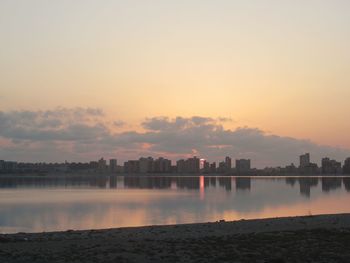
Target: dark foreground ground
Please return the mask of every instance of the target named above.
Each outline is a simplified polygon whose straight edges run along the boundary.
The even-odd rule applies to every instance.
[[[32,234],[21,233],[8,235],[0,235],[0,262],[102,262],[272,262],[350,262],[350,214],[342,215],[313,216],[305,217],[253,220],[184,225],[113,229],[107,230],[73,231]]]

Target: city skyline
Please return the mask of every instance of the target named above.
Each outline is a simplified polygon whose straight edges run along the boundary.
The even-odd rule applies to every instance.
[[[66,160],[62,163],[54,162],[56,163],[27,163],[12,161],[0,160],[0,173],[6,174],[7,173],[66,173],[73,172],[84,173],[137,174],[151,174],[155,173],[170,174],[215,174],[238,175],[260,176],[297,175],[333,175],[350,174],[350,157],[346,158],[343,163],[325,156],[321,161],[321,166],[311,161],[310,153],[306,153],[299,156],[299,165],[292,163],[290,165],[274,167],[264,167],[262,170],[252,166],[251,159],[235,159],[234,166],[231,157],[227,156],[222,160],[218,162],[208,160],[195,156],[190,157],[186,159],[180,159],[173,163],[171,160],[161,157],[156,158],[150,157],[140,157],[137,159],[128,160],[118,164],[118,160],[114,158],[107,160],[102,157],[98,161],[82,162],[70,162]]]

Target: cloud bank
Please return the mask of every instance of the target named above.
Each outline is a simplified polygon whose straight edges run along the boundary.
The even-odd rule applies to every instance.
[[[322,157],[327,156],[343,161],[346,157],[350,156],[350,150],[327,146],[321,146],[309,140],[303,140],[269,134],[258,128],[242,127],[232,130],[224,128],[223,123],[233,120],[226,118],[213,118],[200,116],[171,118],[165,117],[159,117],[147,118],[140,124],[142,132],[136,130],[120,132],[114,130],[126,125],[124,121],[118,119],[107,123],[105,114],[101,109],[85,108],[59,108],[48,111],[0,111],[0,159],[27,161],[56,161],[60,162],[65,160],[86,161],[98,158],[102,156],[106,158],[115,157],[121,161],[142,156],[164,156],[174,160],[194,155],[213,161],[221,160],[227,155],[233,158],[251,158],[255,167],[259,167],[285,165],[296,161],[301,153],[310,152],[314,161],[318,162]]]

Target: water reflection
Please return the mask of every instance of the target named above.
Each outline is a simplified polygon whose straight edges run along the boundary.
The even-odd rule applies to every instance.
[[[35,231],[46,231],[72,229],[101,228],[158,224],[204,222],[222,219],[230,220],[244,218],[256,218],[276,216],[287,216],[323,213],[341,213],[350,212],[348,205],[350,198],[350,177],[271,177],[267,178],[255,177],[198,177],[192,176],[170,177],[149,177],[85,176],[67,176],[65,177],[0,177],[0,232]]]
[[[259,177],[215,177],[193,176],[170,177],[162,176],[128,176],[124,177],[118,176],[84,176],[38,177],[0,177],[0,189],[3,188],[89,188],[112,189],[122,188],[123,189],[172,189],[170,188],[195,190],[220,187],[228,191],[232,191],[232,185],[235,184],[235,190],[250,191],[252,186],[252,181],[267,180],[273,181],[276,180],[283,180],[288,185],[292,187],[299,183],[300,190],[300,194],[306,197],[310,197],[312,188],[318,185],[319,180],[321,180],[322,188],[322,192],[328,192],[339,189],[343,184],[347,191],[350,191],[350,177]]]

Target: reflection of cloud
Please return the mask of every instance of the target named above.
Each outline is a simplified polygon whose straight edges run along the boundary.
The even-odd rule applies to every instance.
[[[113,127],[125,127],[125,123],[117,120],[113,122],[112,128],[106,123],[103,111],[98,109],[84,109],[80,108],[72,109],[59,108],[51,111],[24,111],[0,112],[0,139],[12,142],[5,148],[0,149],[0,158],[8,159],[29,158],[29,152],[34,154],[35,160],[55,160],[56,156],[64,155],[66,160],[72,157],[88,160],[89,156],[110,155],[117,155],[119,159],[136,158],[141,154],[158,156],[162,155],[176,158],[183,157],[196,153],[207,159],[216,160],[221,159],[227,155],[237,158],[251,158],[254,165],[259,167],[269,165],[284,165],[296,159],[299,154],[305,152],[310,152],[315,160],[320,160],[323,156],[327,155],[341,160],[350,155],[350,150],[318,145],[309,141],[269,134],[257,128],[243,127],[233,130],[225,129],[222,123],[231,120],[222,117],[216,118],[197,116],[186,118],[181,116],[172,119],[167,117],[157,117],[145,119],[141,124],[145,132],[131,131],[113,133]]]

